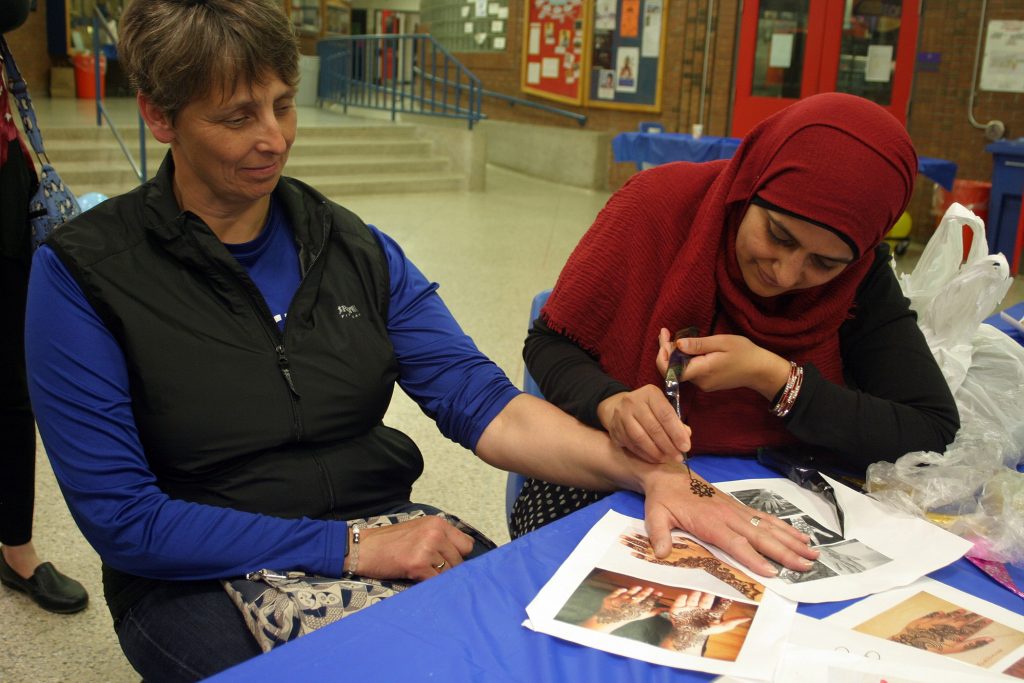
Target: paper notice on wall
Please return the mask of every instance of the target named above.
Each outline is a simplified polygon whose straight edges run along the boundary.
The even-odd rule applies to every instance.
[[[771,37],[769,55],[769,67],[787,69],[791,67],[794,41],[794,34],[790,33],[774,33]]]
[[[607,30],[612,31],[616,28],[617,10],[617,0],[596,0],[594,27],[595,30]]]
[[[624,47],[618,49],[616,53],[616,91],[626,93],[637,93],[637,71],[639,67],[639,48],[633,47]]]
[[[487,16],[488,0],[476,0],[475,7],[475,16],[479,18],[485,17]]]
[[[461,7],[461,17],[465,18],[469,17],[470,11],[470,7],[467,5]]]
[[[503,36],[495,36],[492,40],[492,45],[493,49],[498,50],[504,50],[506,46],[506,38]]]
[[[560,70],[560,58],[545,58],[542,60],[541,73],[541,78],[558,78]]]
[[[994,20],[989,22],[987,31],[984,58],[981,69],[980,88],[984,90],[1007,92],[1024,92],[1024,20]]]
[[[893,45],[868,45],[867,60],[865,71],[865,82],[889,82],[891,78],[893,63]]]
[[[500,7],[496,16],[500,19],[507,20],[509,15],[508,7]]]
[[[597,96],[598,99],[613,100],[615,96],[615,72],[610,69],[599,69]]]
[[[469,34],[473,32],[473,22],[469,21],[471,22],[464,22],[463,28],[464,32],[464,33]]]
[[[541,77],[541,66],[539,62],[529,62],[527,66],[527,79],[526,77],[527,84],[539,84]]]
[[[500,8],[499,3],[495,2],[488,2],[488,15],[497,15]]]
[[[640,10],[640,0],[622,0],[621,13],[621,17],[619,25],[619,35],[624,38],[636,38],[639,34]]]
[[[499,20],[495,20],[491,22],[491,33],[500,33],[504,32],[504,22]]]
[[[540,23],[534,22],[529,25],[528,42],[528,54],[532,55],[536,55],[540,53],[541,28]]]
[[[643,26],[641,48],[641,57],[658,57],[660,53],[660,48],[662,28],[662,17],[663,7],[662,0],[645,0],[643,7]]]

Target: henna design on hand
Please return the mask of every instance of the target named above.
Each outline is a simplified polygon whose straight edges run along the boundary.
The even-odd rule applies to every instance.
[[[700,497],[712,497],[715,493],[715,489],[706,483],[692,478],[690,485],[691,492]]]

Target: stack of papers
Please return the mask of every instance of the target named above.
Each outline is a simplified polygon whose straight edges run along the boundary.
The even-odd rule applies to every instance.
[[[664,559],[655,558],[642,521],[610,511],[596,524],[529,605],[525,625],[537,631],[613,653],[662,665],[724,675],[723,681],[783,681],[787,683],[841,681],[933,682],[955,670],[958,683],[1024,677],[1024,617],[923,576],[960,558],[972,544],[921,519],[905,515],[830,479],[847,524],[842,534],[835,510],[826,500],[786,479],[774,478],[723,483],[717,486],[748,506],[783,519],[810,536],[821,555],[812,570],[801,574],[782,568],[777,578],[759,577],[719,549],[682,532],[673,532],[673,551]],[[796,615],[796,603],[845,600],[870,596],[822,621]]]

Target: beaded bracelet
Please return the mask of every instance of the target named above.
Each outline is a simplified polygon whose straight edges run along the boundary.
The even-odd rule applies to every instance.
[[[344,573],[346,577],[350,577],[356,574],[358,567],[360,540],[360,528],[354,524],[350,524],[349,527],[351,534],[351,539],[348,550],[346,554],[350,556],[349,568]]]
[[[790,372],[785,386],[778,401],[771,409],[771,413],[779,417],[785,417],[790,412],[794,405],[802,384],[804,373],[803,368],[790,360]]]

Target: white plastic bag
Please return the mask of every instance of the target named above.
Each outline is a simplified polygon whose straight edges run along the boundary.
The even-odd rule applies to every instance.
[[[918,316],[918,323],[956,399],[962,426],[945,454],[925,452],[908,453],[894,463],[880,462],[868,467],[867,488],[873,496],[909,512],[922,515],[977,543],[974,553],[992,560],[1024,563],[1024,544],[1020,543],[1024,518],[1024,475],[1014,470],[1024,454],[1024,348],[998,329],[981,322],[995,311],[1012,283],[1006,258],[1001,254],[988,255],[983,221],[956,202],[948,210],[913,271],[900,276],[900,285]],[[972,243],[965,262],[962,225],[972,228]]]

